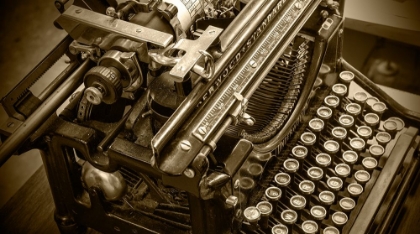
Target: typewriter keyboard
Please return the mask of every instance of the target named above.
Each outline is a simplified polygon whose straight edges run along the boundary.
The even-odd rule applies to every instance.
[[[244,197],[251,197],[247,202],[242,201],[244,220],[241,229],[241,233],[341,233],[346,226],[352,224],[376,179],[381,172],[385,160],[381,159],[387,151],[387,146],[404,127],[404,122],[400,118],[394,117],[384,119],[383,114],[387,108],[384,103],[362,91],[348,95],[349,86],[354,76],[351,72],[345,71],[339,74],[337,83],[329,87],[320,87],[310,104],[306,115],[302,119],[302,123],[283,149],[279,150],[277,154],[272,157],[265,155],[251,155],[245,168],[241,169],[238,181],[239,201]]]

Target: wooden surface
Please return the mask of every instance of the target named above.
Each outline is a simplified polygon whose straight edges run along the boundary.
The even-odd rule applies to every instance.
[[[420,1],[414,0],[346,0],[344,15],[345,17],[345,27],[355,30],[378,36],[418,46],[420,46]]]
[[[4,205],[0,211],[0,233],[48,233],[53,234],[59,232],[54,220],[53,213],[55,208],[46,175],[43,167],[40,167],[36,172],[16,194]]]

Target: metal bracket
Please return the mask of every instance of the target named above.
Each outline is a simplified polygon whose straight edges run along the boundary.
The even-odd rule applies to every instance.
[[[166,48],[160,51],[150,51],[149,55],[154,62],[167,66],[173,66],[173,67],[169,74],[174,78],[176,82],[182,82],[191,70],[204,78],[209,79],[214,75],[214,59],[206,50],[214,43],[222,31],[220,28],[209,26],[203,33],[201,37],[196,40],[181,39],[171,47]],[[168,55],[169,51],[179,50],[185,53],[180,57],[172,57]],[[203,58],[204,67],[199,64],[201,58]]]
[[[166,47],[173,41],[173,37],[171,34],[165,33],[145,27],[109,16],[95,12],[79,7],[72,5],[56,20],[64,30],[65,29],[76,41],[86,33],[92,33],[97,32],[97,35],[102,35],[112,33],[137,42],[146,42],[161,47]]]

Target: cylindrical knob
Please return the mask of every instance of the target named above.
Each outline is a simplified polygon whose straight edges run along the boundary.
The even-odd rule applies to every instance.
[[[289,232],[287,226],[286,226],[282,224],[277,224],[272,227],[271,232],[273,234],[288,234]]]
[[[378,162],[375,158],[371,157],[367,157],[362,160],[362,165],[365,170],[370,173],[372,173],[373,170],[377,167],[378,163]]]
[[[343,84],[334,84],[332,87],[332,92],[333,94],[341,99],[346,96],[346,95],[348,91],[347,87]]]
[[[298,171],[299,167],[299,162],[295,159],[291,159],[289,158],[284,161],[283,165],[285,172],[289,174],[291,179],[291,183],[293,184],[294,180],[294,174]]]
[[[368,172],[364,170],[359,170],[355,172],[354,177],[357,183],[361,184],[363,186],[369,181],[371,177],[369,173],[370,172]]]
[[[355,93],[354,94],[353,99],[355,103],[357,103],[362,106],[363,109],[364,107],[364,106],[368,97],[366,92],[360,91]]]
[[[337,211],[339,212],[335,212],[332,216],[332,221],[335,227],[336,227],[341,231],[342,231],[342,227],[347,223],[348,219],[347,215],[343,212]]]
[[[357,199],[363,192],[363,186],[359,184],[355,183],[352,183],[347,186],[347,190],[351,197],[355,199]]]
[[[390,134],[392,138],[394,138],[397,132],[398,125],[396,121],[388,119],[389,120],[384,121],[383,125],[383,129]]]
[[[324,123],[325,127],[327,123],[328,123],[332,116],[333,112],[330,107],[322,106],[317,109],[316,116],[324,121]]]
[[[340,148],[340,147],[339,143],[333,140],[327,140],[329,141],[325,141],[323,147],[324,145],[324,151],[331,156],[332,160],[333,159],[335,158],[337,153],[339,152]]]
[[[317,167],[310,167],[307,171],[307,175],[309,180],[310,180],[314,183],[315,187],[315,191],[317,191],[318,186],[318,182],[324,177],[324,172],[321,168]]]
[[[295,195],[290,198],[290,202],[291,208],[297,212],[298,218],[297,217],[298,223],[300,220],[300,211],[304,209],[306,206],[307,201],[306,201],[305,197],[304,197],[300,195]]]
[[[330,206],[334,203],[335,199],[335,195],[333,192],[329,191],[321,191],[318,196],[320,203],[320,205],[324,207],[326,211],[326,218],[328,218],[329,214]]]
[[[323,153],[321,153],[316,156],[316,165],[321,168],[322,168],[324,176],[327,174],[327,168],[331,165],[332,161],[331,156],[329,154]]]
[[[262,201],[258,203],[256,207],[260,211],[261,217],[259,221],[260,227],[264,229],[267,229],[269,226],[269,221],[268,223],[269,217],[273,212],[273,208],[271,203],[266,201]]]
[[[344,84],[348,87],[353,80],[354,80],[355,76],[353,72],[349,71],[342,71],[339,75],[339,79],[340,83]]]
[[[346,104],[345,110],[346,108],[346,113],[349,115],[354,117],[355,118],[359,117],[362,113],[362,107],[357,103],[351,103],[347,105]]]
[[[378,144],[384,147],[391,141],[392,137],[389,133],[385,132],[378,132],[375,137],[377,142],[378,142]]]
[[[304,180],[299,183],[299,190],[303,197],[304,196],[306,200],[306,208],[309,208],[310,201],[311,199],[311,195],[314,193],[315,189],[315,185],[312,181],[308,180]]]
[[[339,231],[336,227],[332,226],[328,226],[324,228],[323,233],[324,234],[340,234],[340,229]]]
[[[288,210],[283,210],[280,216],[281,220],[281,221],[288,229],[288,233],[293,233],[293,227],[296,222],[297,222],[298,218],[298,214],[294,210],[286,209]]]
[[[377,129],[379,125],[380,121],[380,119],[378,115],[374,113],[367,113],[364,117],[364,122],[373,129]]]
[[[369,151],[371,156],[376,159],[379,160],[381,156],[385,153],[385,148],[382,146],[378,144],[374,144],[369,147]]]
[[[379,102],[379,99],[375,97],[371,96],[372,97],[368,97],[366,100],[366,105],[367,109],[369,112],[372,111],[372,107],[375,103]]]
[[[331,132],[331,134],[333,138],[333,140],[337,141],[340,144],[346,139],[347,135],[347,130],[345,128],[341,127],[334,127]]]
[[[363,151],[364,151],[366,145],[365,141],[361,138],[352,138],[349,143],[350,143],[350,146],[352,150],[358,153],[362,152]]]
[[[324,130],[325,125],[323,120],[319,118],[314,118],[310,120],[308,124],[309,129],[316,135],[316,139],[319,139],[320,137],[321,132]]]
[[[385,103],[381,102],[377,102],[375,103],[371,106],[373,113],[376,113],[379,117],[381,119],[383,114],[386,110],[387,108]]]
[[[334,95],[330,95],[324,98],[324,104],[329,108],[332,110],[332,115],[334,116],[336,112],[336,108],[338,107],[340,103],[340,99],[336,96]]]
[[[327,212],[325,208],[322,206],[316,205],[310,208],[310,214],[313,220],[314,220],[320,225],[322,221],[326,218]]]
[[[339,117],[339,122],[340,126],[348,130],[352,128],[354,125],[354,119],[351,115],[345,114],[344,114]]]
[[[318,229],[319,229],[318,225],[315,221],[311,220],[306,220],[301,224],[302,230],[304,234],[314,234],[318,233]]]
[[[277,212],[277,206],[278,202],[280,199],[282,195],[282,192],[280,188],[276,187],[270,187],[265,190],[265,195],[267,199],[272,205],[273,213],[276,214]]]
[[[337,193],[342,189],[343,185],[343,181],[338,177],[329,177],[327,181],[327,186],[330,191],[334,193],[335,196],[337,196]]]
[[[255,186],[255,182],[252,178],[248,177],[241,177],[239,180],[239,184],[238,184],[240,189],[243,193],[248,194]]]
[[[366,126],[359,126],[357,129],[357,134],[358,134],[360,138],[364,139],[365,141],[369,140],[372,136],[373,132],[371,128],[372,127]]]
[[[310,132],[305,132],[301,134],[300,139],[302,143],[308,150],[308,155],[311,155],[311,149],[314,144],[315,144],[317,139],[315,134]]]
[[[351,170],[350,166],[344,163],[340,163],[336,165],[335,170],[335,174],[344,181],[345,181],[346,178],[350,176],[351,172]]]
[[[345,214],[349,215],[351,211],[355,208],[356,204],[356,203],[353,199],[348,197],[344,197],[339,201],[339,205],[342,210]]]
[[[253,229],[257,229],[258,227],[258,221],[259,221],[261,217],[261,213],[259,209],[254,206],[249,206],[251,207],[247,207],[243,212],[244,217],[246,221],[250,224],[250,228]]]
[[[355,151],[349,150],[344,152],[343,152],[342,156],[344,163],[348,164],[350,167],[351,169],[354,165],[358,160],[358,155]]]
[[[299,169],[302,168],[303,163],[305,158],[306,158],[308,154],[308,150],[305,146],[297,145],[292,150],[292,155],[294,159],[298,160],[299,164]]]

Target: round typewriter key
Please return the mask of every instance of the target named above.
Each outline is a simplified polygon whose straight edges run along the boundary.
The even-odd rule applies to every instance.
[[[357,183],[351,183],[347,186],[347,190],[351,197],[355,198],[356,200],[363,192],[363,186]]]
[[[300,217],[300,211],[304,209],[306,206],[307,202],[305,198],[306,197],[304,197],[300,195],[295,195],[290,198],[290,204],[291,208],[297,212],[297,219],[299,223]]]
[[[357,103],[361,105],[363,107],[368,97],[367,93],[362,91],[360,91],[355,93],[354,94],[353,98],[355,102],[356,103]]]
[[[321,132],[324,128],[324,121],[322,119],[318,118],[314,118],[309,121],[309,125],[308,125],[311,131],[315,133],[316,134]]]
[[[324,174],[325,176],[327,172],[327,168],[331,165],[332,161],[331,156],[325,153],[321,153],[316,156],[316,165],[323,169]]]
[[[284,160],[283,166],[286,172],[290,175],[293,173],[296,173],[299,168],[299,162],[295,159],[289,159],[291,158]]]
[[[276,224],[278,225],[274,225],[271,230],[271,233],[274,234],[288,234],[289,232],[287,226],[280,224]]]
[[[385,152],[385,151],[384,147],[378,144],[374,144],[369,147],[369,151],[371,156],[378,160]]]
[[[305,146],[310,146],[314,145],[316,141],[316,137],[314,133],[308,132],[304,132],[300,137],[300,139]]]
[[[338,97],[333,95],[330,95],[324,98],[324,103],[325,105],[333,110],[337,108],[339,106],[340,102],[339,98]]]
[[[337,195],[338,191],[340,191],[342,189],[343,185],[343,181],[338,177],[329,177],[327,181],[327,186],[330,191],[334,193],[334,195]]]
[[[389,120],[384,121],[383,126],[384,130],[390,134],[392,138],[395,137],[395,133],[396,135],[398,125],[396,121],[392,120],[387,119]]]
[[[371,96],[373,97],[369,97],[366,99],[366,103],[371,109],[373,105],[374,104],[376,103],[379,102],[379,99],[375,97]]]
[[[392,138],[390,134],[386,132],[378,132],[375,137],[379,145],[384,146],[384,147],[390,142]]]
[[[373,132],[371,128],[372,127],[366,126],[359,126],[357,129],[357,134],[358,134],[360,138],[364,139],[366,141],[372,137]]]
[[[320,222],[326,218],[327,212],[325,208],[322,206],[316,205],[312,207],[311,206],[310,213],[311,217],[320,224]]]
[[[298,218],[298,214],[294,210],[286,209],[287,210],[283,210],[280,216],[282,223],[286,226],[287,226],[289,233],[293,233],[293,227],[296,222],[297,222]]]
[[[308,234],[313,234],[318,233],[318,225],[315,221],[311,220],[307,220],[305,221],[301,224],[301,225],[303,232],[303,233]]]
[[[343,141],[347,136],[347,130],[345,128],[341,127],[334,127],[331,132],[334,139],[334,140],[339,141]]]
[[[270,187],[265,190],[265,195],[267,199],[272,205],[273,213],[275,214],[277,211],[277,206],[278,202],[280,199],[282,195],[282,192],[280,188],[276,187]]]
[[[322,64],[319,70],[319,75],[323,78],[325,78],[325,75],[331,72],[331,68],[326,64]]]
[[[310,200],[312,194],[314,193],[315,189],[315,185],[312,181],[308,180],[304,180],[299,183],[299,189],[301,193],[305,198],[306,200],[306,208],[309,208]]]
[[[276,185],[280,188],[284,188],[288,186],[291,182],[291,178],[289,174],[285,173],[277,173],[275,176],[275,181]]]
[[[374,129],[375,129],[379,126],[380,120],[379,116],[377,114],[373,113],[368,113],[364,116],[364,120],[366,124]]]
[[[335,199],[335,194],[330,191],[322,191],[318,196],[321,206],[323,206],[325,208],[326,212],[326,218],[328,218],[329,214],[329,210],[331,205],[334,203]]]
[[[315,191],[316,191],[318,186],[318,182],[324,177],[324,172],[321,168],[317,167],[310,167],[307,171],[307,175],[310,180],[314,183],[315,187]]]
[[[350,115],[344,114],[339,117],[339,122],[340,126],[346,129],[349,129],[353,127],[354,123],[354,118]]]
[[[340,163],[336,165],[335,170],[335,174],[340,178],[344,180],[345,180],[345,178],[349,177],[351,173],[351,169],[350,166],[344,163]]]
[[[336,156],[336,153],[340,150],[340,146],[338,142],[331,140],[329,140],[324,143],[324,148],[325,152],[331,156],[332,158]]]
[[[344,197],[339,201],[339,205],[344,213],[348,215],[349,215],[351,211],[355,208],[356,204],[356,203],[353,199],[348,197]]]
[[[256,206],[259,211],[260,211],[261,215],[261,217],[259,221],[260,226],[264,229],[266,229],[270,226],[268,224],[269,216],[272,214],[273,210],[272,204],[266,201],[260,201]]]
[[[348,216],[343,212],[337,211],[339,212],[335,212],[332,216],[332,221],[335,227],[337,227],[341,232],[341,228],[346,224],[348,220]]]
[[[311,150],[312,146],[316,143],[317,138],[315,134],[311,132],[305,132],[301,134],[300,139],[303,145],[307,147],[308,151],[307,155],[311,155]]]
[[[404,127],[405,125],[404,121],[400,118],[396,117],[391,117],[387,120],[392,120],[396,122],[397,124],[397,131],[401,131]]]
[[[342,71],[339,75],[339,79],[341,83],[345,84],[347,87],[351,82],[351,80],[352,82],[355,76],[353,72],[349,71]]]
[[[251,207],[247,207],[243,212],[244,217],[246,221],[252,225],[254,225],[256,226],[261,217],[261,213],[259,209],[258,208],[254,206],[249,206]]]
[[[250,177],[255,178],[253,179],[260,177],[263,172],[264,172],[264,167],[263,169],[262,165],[255,163],[251,163],[247,168],[247,172]]]
[[[346,112],[349,116],[350,115],[354,117],[357,117],[361,115],[362,111],[362,107],[357,103],[351,103],[347,105],[346,106]]]
[[[361,152],[365,149],[365,145],[366,145],[364,140],[361,138],[355,138],[351,139],[349,143],[350,143],[350,147],[351,147],[353,151],[357,152]]]
[[[247,193],[251,191],[255,186],[255,182],[252,178],[248,177],[241,177],[239,180],[239,186],[242,192]]]
[[[303,164],[304,159],[306,158],[308,154],[308,150],[305,146],[297,145],[292,150],[292,154],[293,158],[294,158],[299,161],[299,168],[300,170]]]
[[[371,176],[370,175],[367,171],[363,170],[360,170],[356,171],[354,175],[356,182],[364,186],[370,179]]]
[[[332,111],[329,107],[323,106],[322,106],[317,109],[317,111],[316,116],[324,121],[325,126],[326,124],[332,116],[333,112]]]
[[[355,151],[349,150],[344,152],[343,151],[342,157],[344,162],[350,166],[352,166],[356,163],[358,159],[358,155]]]
[[[362,162],[363,168],[370,173],[372,173],[373,170],[377,167],[378,163],[378,162],[375,158],[371,157],[367,157],[362,160]]]
[[[342,98],[346,95],[348,90],[347,91],[347,87],[343,84],[336,84],[332,86],[332,90],[333,94],[340,98]]]
[[[336,227],[330,226],[329,226],[325,228],[324,227],[323,234],[340,234],[340,229],[339,231]]]
[[[375,102],[377,103],[373,103],[371,107],[373,112],[376,113],[381,119],[382,114],[386,111],[387,107],[386,107],[385,103],[381,102]]]

